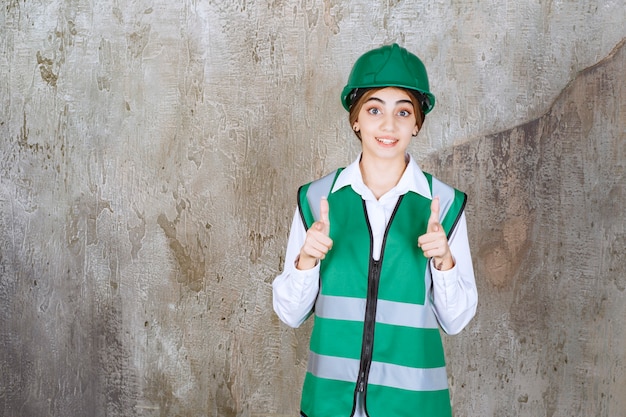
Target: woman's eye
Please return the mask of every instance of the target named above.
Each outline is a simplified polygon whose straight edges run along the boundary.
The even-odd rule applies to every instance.
[[[380,114],[380,110],[378,108],[374,107],[368,110],[368,114],[369,113],[373,115],[375,115]]]
[[[407,117],[411,115],[410,111],[406,110],[402,110],[398,112],[398,115],[402,117]]]

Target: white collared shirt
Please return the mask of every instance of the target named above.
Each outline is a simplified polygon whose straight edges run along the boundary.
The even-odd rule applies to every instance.
[[[442,328],[449,334],[455,334],[461,331],[474,316],[477,304],[477,293],[471,256],[468,240],[465,214],[463,213],[449,240],[450,249],[455,261],[455,267],[446,271],[439,271],[431,264],[433,287],[433,304],[435,313]],[[284,271],[273,281],[273,306],[276,313],[283,322],[292,327],[299,327],[310,314],[319,290],[319,264],[310,270],[298,270],[295,266],[301,248],[306,238],[306,229],[296,208],[291,227],[286,253]],[[385,230],[399,197],[411,191],[432,199],[427,179],[418,165],[410,155],[407,166],[397,185],[378,199],[364,183],[359,165],[360,156],[339,174],[331,193],[346,186],[351,186],[365,202],[373,238],[373,258],[379,259]]]

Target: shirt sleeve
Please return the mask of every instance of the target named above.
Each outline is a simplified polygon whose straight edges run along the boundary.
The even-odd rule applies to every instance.
[[[298,270],[295,266],[302,246],[306,237],[306,230],[297,209],[296,209],[290,230],[285,259],[283,272],[275,278],[272,284],[273,296],[273,307],[280,320],[291,327],[298,327],[308,318],[312,311],[319,289],[319,263],[313,268],[309,270]]]
[[[465,213],[463,213],[449,241],[450,249],[456,264],[452,269],[445,271],[440,271],[435,268],[432,259],[430,263],[430,269],[432,273],[433,287],[433,299],[434,311],[443,330],[448,334],[458,334],[470,321],[474,317],[477,306],[477,291],[470,249],[468,240]]]

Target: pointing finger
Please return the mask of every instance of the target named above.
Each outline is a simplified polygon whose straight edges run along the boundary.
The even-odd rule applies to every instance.
[[[320,201],[320,220],[322,224],[323,222],[324,228],[326,230],[323,230],[326,235],[330,234],[329,233],[330,226],[329,215],[329,204],[327,198],[323,197]]]
[[[431,206],[431,213],[428,222],[428,232],[437,232],[439,229],[439,216],[440,206],[439,197],[437,196],[432,199]]]

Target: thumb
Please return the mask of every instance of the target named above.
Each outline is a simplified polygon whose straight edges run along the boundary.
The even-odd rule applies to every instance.
[[[320,221],[323,225],[323,230],[320,231],[322,231],[327,235],[329,235],[330,230],[329,211],[329,205],[328,201],[326,197],[322,197],[320,201]]]
[[[432,199],[431,206],[431,213],[428,222],[428,232],[435,232],[439,231],[439,214],[440,208],[439,197],[437,196]]]

